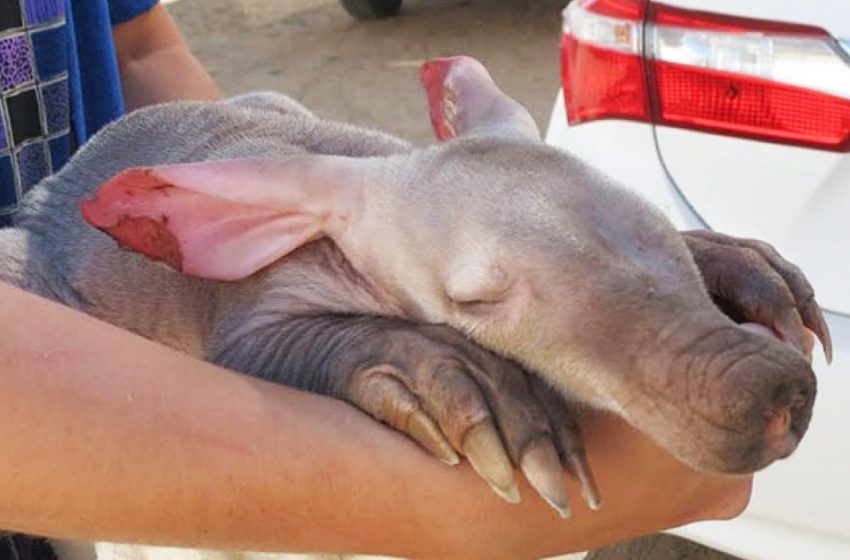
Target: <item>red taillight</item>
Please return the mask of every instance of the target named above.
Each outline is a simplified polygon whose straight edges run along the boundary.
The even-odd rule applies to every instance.
[[[586,10],[595,14],[621,20],[635,22],[641,22],[644,18],[646,7],[646,0],[637,1],[633,0],[578,0],[578,4]]]
[[[817,28],[684,10],[641,0],[593,0],[573,3],[565,12],[562,52],[562,76],[570,124],[604,118],[635,119],[658,124],[834,150],[850,151],[850,67],[838,52],[827,32]]]
[[[565,88],[564,92],[569,121],[575,123],[604,118],[615,118],[645,120],[649,118],[648,99],[644,82],[644,63],[641,57],[617,52],[582,43],[564,34],[562,48],[563,83],[573,83],[581,81],[581,87]]]
[[[850,101],[800,88],[754,78],[742,79],[740,75],[706,70],[695,71],[689,67],[657,61],[653,66],[658,102],[655,122],[666,125],[699,129],[725,134],[799,144],[829,149],[839,149],[845,147],[850,129]]]
[[[645,8],[645,3],[628,0],[581,0],[575,4],[582,10],[594,15],[593,19],[570,19],[570,13],[565,14],[565,31],[562,36],[562,82],[574,87],[564,87],[564,92],[569,122],[576,123],[603,118],[613,118],[645,120],[649,119],[649,105],[645,82],[645,72],[644,61],[640,51],[642,43],[642,31]],[[568,31],[566,25],[574,25]]]
[[[687,10],[652,2],[650,8],[652,22],[657,25],[704,31],[777,34],[824,37],[828,36],[824,30],[813,26],[738,17],[696,10]]]

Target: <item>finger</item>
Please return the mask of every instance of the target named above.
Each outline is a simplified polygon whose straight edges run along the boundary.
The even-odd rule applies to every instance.
[[[601,498],[595,478],[587,460],[582,436],[578,425],[570,414],[567,404],[558,392],[537,376],[531,376],[531,385],[534,393],[546,412],[555,434],[555,442],[561,459],[566,468],[579,484],[580,492],[584,501],[590,509],[597,510],[601,508]]]
[[[397,379],[398,371],[390,366],[377,366],[358,373],[352,381],[348,396],[353,404],[376,418],[410,437],[446,464],[454,465],[459,463],[459,457],[433,420],[422,410],[419,400],[406,386]]]

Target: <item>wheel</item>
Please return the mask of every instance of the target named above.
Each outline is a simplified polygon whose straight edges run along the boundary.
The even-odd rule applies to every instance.
[[[350,15],[358,19],[377,19],[391,17],[398,13],[403,0],[340,0],[341,4]]]

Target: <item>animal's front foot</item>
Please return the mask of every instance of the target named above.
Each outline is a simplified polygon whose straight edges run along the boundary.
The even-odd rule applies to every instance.
[[[779,337],[810,357],[811,341],[806,329],[813,331],[821,342],[828,361],[832,358],[832,347],[829,330],[815,298],[813,288],[800,269],[785,259],[769,244],[755,240],[738,238],[710,231],[695,230],[681,233],[702,275],[709,293],[726,312],[744,321],[759,323],[773,330]]]
[[[592,508],[597,509],[600,503],[595,483],[587,462],[578,428],[561,397],[540,382],[533,379],[516,364],[486,351],[448,327],[374,319],[374,328],[368,328],[368,336],[360,329],[359,346],[354,353],[359,363],[337,381],[339,395],[373,416],[411,437],[446,463],[455,464],[461,455],[467,458],[475,470],[501,497],[510,502],[518,502],[520,498],[513,467],[518,466],[539,494],[565,518],[570,510],[564,476],[564,467],[579,481],[584,500]]]

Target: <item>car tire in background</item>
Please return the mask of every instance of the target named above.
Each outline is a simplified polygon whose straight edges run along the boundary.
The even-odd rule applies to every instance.
[[[341,4],[350,15],[358,19],[378,19],[385,18],[397,15],[401,6],[403,0],[340,0]]]

